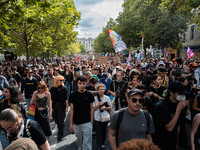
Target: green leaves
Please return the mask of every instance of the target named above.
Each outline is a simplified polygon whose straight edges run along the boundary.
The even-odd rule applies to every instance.
[[[28,61],[30,56],[41,56],[42,52],[52,55],[56,53],[63,55],[67,49],[68,45],[75,42],[77,33],[73,31],[74,27],[79,24],[80,18],[80,13],[76,9],[73,0],[36,0],[28,1],[30,0],[21,1],[13,0],[6,3],[0,2],[1,7],[0,10],[2,16],[0,19],[1,25],[0,39],[2,39],[0,46],[14,48],[14,52],[19,55],[26,54]]]

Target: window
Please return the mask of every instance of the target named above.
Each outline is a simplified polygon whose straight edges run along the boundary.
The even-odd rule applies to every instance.
[[[195,39],[195,25],[193,25],[192,27],[191,25],[190,34],[190,38],[191,40]]]

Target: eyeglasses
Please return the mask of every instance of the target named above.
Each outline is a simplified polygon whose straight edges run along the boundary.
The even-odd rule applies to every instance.
[[[44,89],[44,87],[38,87],[38,89]]]
[[[131,99],[133,103],[137,103],[135,102],[139,101],[139,103],[143,103],[144,101],[144,99],[141,99],[133,98]]]
[[[65,80],[60,80],[62,82]]]

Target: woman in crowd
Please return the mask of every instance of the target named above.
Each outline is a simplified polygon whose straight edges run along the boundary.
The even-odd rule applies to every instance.
[[[5,88],[4,87],[4,91],[3,96],[1,92],[0,94],[2,98],[4,95],[4,98],[0,104],[0,112],[7,108],[11,108],[19,110],[23,115],[23,117],[27,118],[26,110],[23,104],[20,103],[20,101],[23,101],[23,97],[21,93],[17,90],[19,89],[13,86],[9,86]],[[6,131],[3,129],[1,129],[0,134],[0,141],[1,139],[2,148],[4,149],[9,145],[9,141],[7,139],[6,135]]]
[[[47,138],[51,135],[52,135],[52,132],[50,126],[50,121],[48,121],[52,119],[52,108],[51,95],[49,91],[48,90],[46,83],[44,81],[40,81],[38,84],[37,89],[38,90],[34,92],[30,103],[31,105],[35,103],[36,103],[36,110],[34,119],[36,120],[41,127]]]
[[[63,80],[64,82],[64,77],[60,75],[58,76],[56,76],[55,80],[54,85],[50,90],[51,95],[52,99],[53,117],[54,120],[57,125],[58,129],[58,131],[57,140],[60,141],[62,140],[64,133],[64,120],[66,116],[66,112],[68,111],[68,106],[67,91],[64,85]]]
[[[164,99],[163,94],[166,89],[166,87],[161,85],[161,76],[158,75],[158,74],[154,74],[152,78],[150,87],[148,91],[148,97],[149,95],[154,104],[160,99]]]
[[[64,76],[65,80],[65,84],[64,84],[67,90],[67,99],[69,99],[70,91],[70,87],[71,83],[73,80],[73,74],[70,70],[69,64],[68,66],[67,64],[64,68],[64,70],[62,74]]]
[[[101,122],[101,115],[109,115],[109,112],[107,112],[111,109],[111,105],[110,98],[108,96],[104,95],[105,89],[105,85],[101,83],[96,85],[96,90],[98,91],[98,95],[96,97],[95,95],[95,100],[93,104],[94,110],[94,115],[96,130],[96,141],[98,150],[106,146],[104,145],[106,138],[106,133],[107,125],[109,121],[103,122]]]

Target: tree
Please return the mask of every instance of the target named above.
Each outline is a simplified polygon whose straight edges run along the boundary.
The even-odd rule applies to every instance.
[[[81,53],[85,53],[86,51],[86,46],[83,44],[79,44],[80,50],[81,48]]]
[[[116,24],[116,23],[111,17],[107,24],[105,28],[104,26],[102,29],[102,33],[100,33],[98,37],[94,40],[94,48],[95,52],[101,53],[106,52],[112,52],[110,53],[114,52],[114,51],[111,40],[107,31],[107,29],[114,29],[114,27]]]
[[[79,43],[73,43],[69,45],[68,48],[67,55],[75,54],[81,52],[80,46]]]
[[[7,47],[11,47],[14,48],[15,53],[20,54],[26,54],[27,61],[29,61],[30,54],[33,56],[41,54],[41,50],[49,55],[49,53],[52,53],[60,55],[64,55],[66,52],[68,46],[74,41],[75,43],[77,32],[73,32],[74,26],[77,26],[80,19],[80,13],[76,9],[73,0],[59,0],[55,1],[53,0],[49,0],[47,4],[45,1],[35,1],[34,5],[27,4],[26,1],[16,1],[18,7],[21,12],[20,16],[15,17],[11,17],[7,20],[7,15],[0,21],[4,23],[3,27],[5,32],[0,35],[8,40],[2,44],[7,43]],[[42,6],[45,5],[46,7]],[[45,8],[48,7],[48,9]]]

